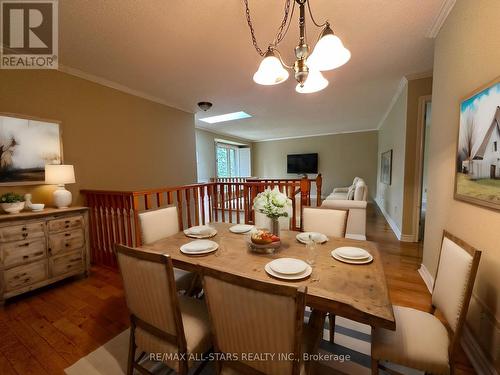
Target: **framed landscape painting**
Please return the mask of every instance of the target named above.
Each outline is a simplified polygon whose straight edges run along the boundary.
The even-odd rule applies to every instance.
[[[460,106],[460,118],[456,164],[455,199],[461,200],[495,209],[500,209],[500,79],[499,79],[476,91],[463,100]]]
[[[392,153],[393,153],[392,149],[390,150],[385,152],[381,154],[381,171],[380,178],[382,183],[389,185],[391,185],[392,181]]]
[[[20,117],[16,115],[4,114],[0,114],[0,185],[20,185],[43,184],[45,180],[45,164],[60,164],[62,161],[62,152],[60,124],[56,122]]]

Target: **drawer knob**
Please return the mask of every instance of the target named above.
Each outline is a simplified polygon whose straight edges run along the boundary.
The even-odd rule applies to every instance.
[[[30,257],[28,255],[24,255],[23,258],[23,259],[27,259]]]
[[[52,250],[51,248],[48,248],[48,249],[49,254]]]
[[[22,233],[22,235],[25,239],[28,235],[28,233]]]
[[[66,238],[67,237],[71,236],[71,233],[65,233]]]
[[[70,222],[70,220],[66,220],[65,223],[65,224],[69,224]]]
[[[65,246],[68,247],[71,245],[68,243],[66,243]]]
[[[28,230],[26,229],[28,228],[24,226],[22,229],[24,231]]]
[[[25,244],[20,244],[19,247],[28,247],[29,245],[29,243],[23,243]]]

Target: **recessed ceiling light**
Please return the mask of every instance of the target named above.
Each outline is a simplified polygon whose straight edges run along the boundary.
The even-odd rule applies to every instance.
[[[199,119],[199,120],[210,124],[228,121],[243,119],[252,117],[252,116],[245,112],[241,111],[237,112],[231,113],[215,116],[213,116],[202,118]]]

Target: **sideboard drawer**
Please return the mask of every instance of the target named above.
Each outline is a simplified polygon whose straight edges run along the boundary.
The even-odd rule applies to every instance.
[[[5,291],[9,291],[33,284],[40,281],[47,279],[48,275],[48,269],[47,260],[43,260],[26,265],[18,267],[13,268],[9,270],[4,271]]]
[[[59,231],[75,229],[82,228],[84,227],[84,221],[83,216],[74,216],[70,217],[65,218],[52,220],[48,222],[48,228],[50,232],[59,232]]]
[[[83,247],[85,242],[84,233],[82,229],[75,230],[53,234],[49,234],[49,255],[56,255],[62,252],[78,249]]]
[[[51,258],[51,273],[52,277],[54,277],[65,274],[71,272],[84,271],[84,258],[82,250],[79,250],[70,252],[70,253],[56,257]]]
[[[7,243],[0,245],[0,259],[5,268],[30,262],[42,258],[46,257],[46,246],[45,237],[28,240]]]
[[[39,238],[45,236],[45,222],[34,222],[21,225],[9,226],[0,228],[0,242],[5,242],[27,240],[34,238]]]

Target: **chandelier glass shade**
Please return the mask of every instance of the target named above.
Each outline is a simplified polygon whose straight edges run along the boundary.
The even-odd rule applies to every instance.
[[[302,86],[299,82],[296,86],[296,91],[299,93],[312,93],[320,91],[324,89],[328,86],[329,82],[323,76],[319,70],[310,69],[306,80]]]
[[[318,24],[315,20],[311,11],[309,0],[285,0],[285,13],[277,34],[273,42],[269,44],[265,52],[258,46],[250,14],[248,0],[244,0],[246,8],[246,15],[254,47],[263,58],[256,73],[254,74],[253,79],[256,83],[263,85],[275,85],[287,81],[291,69],[297,82],[296,91],[300,93],[311,93],[320,91],[328,86],[328,82],[321,72],[338,68],[348,62],[351,57],[351,53],[343,44],[340,38],[334,34],[328,21]],[[284,62],[278,49],[278,45],[284,38],[290,26],[296,3],[299,8],[299,40],[295,50],[295,62],[289,65]],[[306,5],[311,19],[315,26],[322,29],[317,42],[312,52],[306,40]]]
[[[283,66],[280,61],[271,50],[267,52],[265,57],[260,64],[258,69],[256,73],[254,74],[253,79],[256,83],[263,85],[275,85],[283,82],[287,80],[289,76],[288,72]]]

